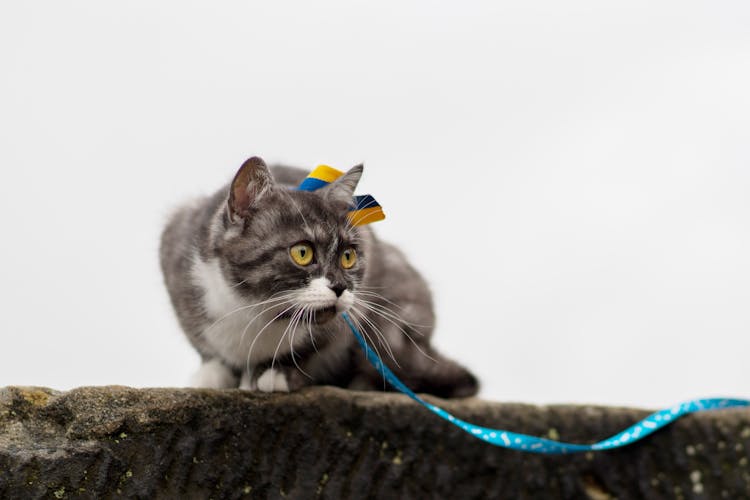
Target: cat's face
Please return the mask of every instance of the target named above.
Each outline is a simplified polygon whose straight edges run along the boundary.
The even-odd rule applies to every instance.
[[[330,187],[314,192],[295,191],[275,185],[265,165],[259,162],[242,168],[232,184],[223,236],[217,242],[223,273],[232,287],[250,303],[262,303],[258,306],[274,321],[321,324],[350,308],[354,301],[354,292],[363,279],[366,266],[366,250],[360,230],[350,224],[348,216],[352,195],[361,174],[361,169],[353,169]]]

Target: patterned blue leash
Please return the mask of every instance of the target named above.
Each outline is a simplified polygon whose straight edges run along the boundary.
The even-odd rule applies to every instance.
[[[742,407],[750,407],[750,400],[732,399],[702,399],[685,402],[671,408],[654,413],[622,432],[598,443],[587,445],[567,443],[496,429],[481,427],[459,419],[442,409],[423,400],[394,375],[367,343],[348,315],[345,312],[342,316],[365,353],[367,359],[383,376],[392,386],[437,415],[455,425],[476,438],[500,447],[540,454],[565,454],[595,451],[609,450],[629,445],[640,440],[686,415],[703,411]],[[350,217],[354,225],[363,225],[385,219],[382,209],[375,199],[368,195],[354,198]],[[344,173],[328,166],[320,165],[297,188],[303,191],[315,191],[337,180]]]
[[[455,425],[476,438],[496,446],[533,453],[554,455],[609,450],[626,446],[640,440],[686,415],[703,411],[743,407],[750,407],[750,400],[720,398],[691,400],[652,414],[619,434],[594,444],[589,445],[566,443],[502,430],[483,427],[458,419],[443,409],[427,402],[416,394],[400,380],[393,373],[367,343],[348,315],[345,312],[342,316],[365,353],[368,360],[392,386],[437,415]]]

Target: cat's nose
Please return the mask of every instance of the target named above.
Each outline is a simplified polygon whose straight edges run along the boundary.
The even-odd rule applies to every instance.
[[[340,297],[346,289],[346,286],[341,284],[330,285],[330,289],[335,293],[337,297]]]

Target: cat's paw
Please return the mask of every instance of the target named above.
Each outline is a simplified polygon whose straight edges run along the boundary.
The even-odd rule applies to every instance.
[[[258,390],[257,384],[257,380],[253,376],[253,371],[252,370],[248,371],[244,371],[241,376],[240,380],[239,389],[247,391],[254,391]]]
[[[289,392],[290,390],[286,375],[283,371],[272,368],[268,368],[259,376],[256,382],[257,390],[264,392]]]
[[[199,388],[218,389],[234,388],[237,387],[237,380],[231,370],[218,359],[213,359],[203,363],[198,371],[192,377],[190,383],[191,387]]]

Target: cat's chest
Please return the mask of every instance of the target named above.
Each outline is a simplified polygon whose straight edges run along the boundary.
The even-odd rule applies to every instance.
[[[246,299],[227,283],[216,260],[205,262],[196,258],[192,271],[193,282],[202,292],[202,307],[205,313],[206,321],[201,333],[204,341],[221,356],[224,361],[240,369],[266,361],[289,352],[293,346],[297,346],[305,342],[299,331],[290,328],[290,320],[278,320],[279,313],[285,309],[263,301],[257,302]]]

